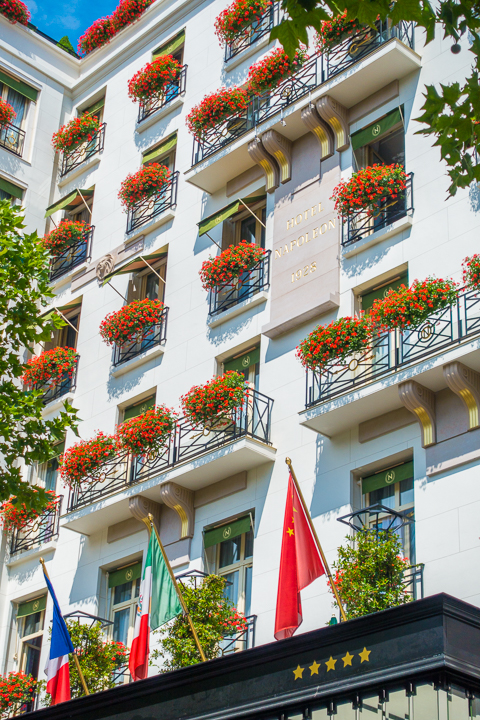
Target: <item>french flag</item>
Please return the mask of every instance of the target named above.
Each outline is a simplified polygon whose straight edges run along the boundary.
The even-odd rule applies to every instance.
[[[54,604],[52,630],[51,637],[50,654],[45,667],[45,673],[47,676],[47,691],[51,696],[51,706],[71,699],[69,667],[69,653],[74,653],[74,648],[66,625],[62,615],[60,609],[54,590],[48,577],[44,572],[45,580]]]

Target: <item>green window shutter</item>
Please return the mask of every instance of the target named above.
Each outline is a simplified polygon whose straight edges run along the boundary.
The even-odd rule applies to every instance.
[[[171,137],[167,138],[164,142],[157,146],[147,151],[143,155],[142,160],[142,164],[156,160],[161,157],[172,151],[176,147],[177,141],[177,133],[175,132]]]
[[[108,588],[113,588],[128,582],[132,582],[141,577],[142,571],[142,563],[138,562],[129,566],[113,572],[109,574],[108,583]]]
[[[198,224],[199,230],[199,237],[211,230],[219,224],[233,215],[238,212],[242,205],[242,202],[246,204],[253,204],[264,199],[266,195],[260,195],[246,198],[242,198],[242,201],[238,200],[234,201],[217,212],[207,217]]]
[[[125,409],[123,422],[132,418],[137,417],[142,414],[147,410],[151,408],[155,407],[155,396],[152,396],[140,402]]]
[[[397,108],[365,128],[359,130],[351,135],[352,150],[356,150],[367,145],[372,142],[376,141],[379,137],[385,133],[398,123],[403,122],[402,112],[399,107]]]
[[[245,370],[249,367],[259,362],[260,358],[260,348],[258,347],[241,356],[229,361],[224,364],[224,372],[233,370],[236,371],[241,372]]]
[[[24,191],[20,188],[12,183],[0,177],[0,189],[12,196],[18,199],[22,200]]]
[[[103,97],[95,103],[81,111],[80,115],[84,115],[87,114],[91,115],[100,110],[104,107],[105,103],[105,97]]]
[[[185,30],[183,30],[169,41],[158,48],[153,52],[153,59],[154,59],[162,55],[168,55],[173,53],[177,50],[184,44],[185,40]]]
[[[46,609],[46,604],[47,596],[43,594],[42,596],[26,602],[22,603],[18,605],[17,618],[24,617],[38,612]]]
[[[79,197],[79,190],[75,190],[63,198],[62,198],[55,203],[48,207],[45,214],[45,218],[50,216],[59,210],[66,208],[74,201]],[[89,189],[82,189],[81,192],[84,198],[87,198],[92,196],[94,192],[94,187]]]
[[[0,82],[15,90],[31,101],[36,102],[38,97],[39,91],[30,86],[22,81],[15,79],[1,71],[0,72]]]
[[[387,470],[384,470],[362,479],[362,493],[365,494],[381,488],[404,480],[413,478],[414,472],[413,461],[410,461],[398,466]]]
[[[375,300],[384,298],[387,292],[392,289],[396,290],[403,284],[408,285],[408,279],[406,273],[396,280],[361,296],[362,311],[367,312],[371,309]]]
[[[251,519],[250,515],[246,515],[232,522],[212,529],[206,530],[204,534],[204,547],[206,549],[223,541],[227,540],[231,540],[247,532],[251,529]]]

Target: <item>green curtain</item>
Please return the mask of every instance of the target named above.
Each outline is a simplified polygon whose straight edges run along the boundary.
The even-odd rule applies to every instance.
[[[12,196],[18,199],[22,200],[24,191],[20,188],[12,183],[11,183],[3,178],[0,178],[0,189]]]
[[[0,82],[15,90],[25,97],[29,99],[36,103],[39,91],[33,88],[27,84],[22,81],[15,79],[1,71],[0,72]]]
[[[413,461],[410,461],[398,466],[387,470],[383,470],[375,474],[362,479],[362,493],[365,494],[381,488],[404,480],[413,478],[414,472]]]
[[[400,108],[397,108],[390,112],[382,118],[356,132],[351,135],[351,140],[352,148],[354,151],[376,140],[398,123],[403,122],[402,112],[401,112]]]
[[[128,582],[132,582],[141,577],[142,563],[138,562],[129,566],[113,572],[109,574],[108,583],[108,587],[113,588]]]
[[[212,529],[206,530],[204,534],[204,547],[206,549],[223,541],[227,540],[231,540],[247,532],[251,529],[251,520],[250,515],[246,515],[231,522]]]

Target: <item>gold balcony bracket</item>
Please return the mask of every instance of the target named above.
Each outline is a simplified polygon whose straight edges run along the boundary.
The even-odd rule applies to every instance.
[[[422,434],[422,446],[427,447],[436,443],[435,394],[427,388],[412,380],[401,383],[399,386],[399,392],[400,400],[407,409],[415,415],[419,423]]]
[[[318,141],[321,149],[321,154],[320,159],[323,160],[333,155],[334,153],[334,140],[332,131],[328,124],[321,119],[313,104],[311,104],[301,111],[301,118],[306,127],[314,134]]]
[[[267,152],[275,158],[280,169],[280,181],[283,185],[291,179],[292,160],[292,142],[276,131],[272,129],[264,133],[261,137],[262,143]]]
[[[148,519],[148,515],[151,514],[157,527],[158,533],[160,530],[161,504],[140,495],[137,495],[129,498],[129,511],[135,518],[145,523],[145,524],[150,535],[151,529]]]
[[[160,492],[161,498],[164,504],[176,511],[180,519],[181,525],[181,534],[179,539],[192,538],[194,533],[194,518],[195,514],[194,505],[194,492],[180,486],[173,482],[167,482],[160,487]]]
[[[250,156],[263,170],[266,180],[266,190],[270,193],[280,186],[280,172],[275,158],[269,154],[263,145],[260,138],[256,138],[248,144],[248,152]]]
[[[480,373],[477,372],[460,362],[456,361],[448,364],[443,367],[444,378],[449,388],[460,397],[466,407],[468,414],[469,430],[477,429],[480,425],[479,419],[480,415],[479,409],[480,407]]]
[[[349,136],[348,113],[345,107],[327,95],[319,99],[316,104],[316,108],[320,117],[332,128],[334,134],[336,146],[336,150],[340,152],[346,149],[349,145]]]

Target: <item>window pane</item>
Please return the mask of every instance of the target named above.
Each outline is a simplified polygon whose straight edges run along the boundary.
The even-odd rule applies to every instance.
[[[227,540],[220,543],[220,556],[219,567],[222,568],[230,565],[240,560],[241,540],[241,536],[240,536],[231,540]]]
[[[135,592],[134,596],[135,598],[139,597],[140,587],[141,580],[142,579],[138,578],[137,579],[135,582]]]
[[[152,300],[157,300],[159,296],[159,285],[160,279],[153,273],[147,275],[146,281],[146,285],[145,298]]]
[[[42,611],[25,616],[23,636],[28,636],[37,632],[43,629],[42,616]]]
[[[132,586],[132,582],[130,581],[117,586],[114,589],[114,597],[113,604],[116,605],[131,600]]]
[[[16,91],[9,87],[7,101],[12,106],[16,113],[16,117],[12,123],[18,127],[21,127],[25,112],[26,104],[26,98],[22,95]]]
[[[254,537],[253,530],[249,530],[245,535],[245,558],[249,558],[253,556],[253,547]]]
[[[395,506],[395,485],[389,485],[370,492],[369,505],[377,504],[381,504],[393,509]]]
[[[244,240],[249,243],[255,243],[256,241],[255,233],[256,227],[256,219],[252,216],[251,216],[241,221],[240,237],[240,241]]]
[[[413,479],[407,479],[400,482],[400,505],[402,506],[406,504],[414,503],[414,483]]]
[[[45,490],[56,492],[56,484],[59,465],[58,457],[56,457],[47,462],[46,466],[45,479]]]
[[[239,574],[238,570],[234,572],[227,574],[223,576],[227,582],[224,592],[225,597],[231,601],[234,605],[236,607],[238,603],[238,594]]]
[[[40,654],[42,639],[40,636],[27,643],[24,643],[23,649],[25,658],[24,665],[24,672],[27,674],[31,674],[34,678],[38,678]]]
[[[251,598],[252,576],[252,567],[245,567],[245,610],[244,612],[245,616],[249,616],[251,613]]]
[[[127,643],[129,625],[130,611],[130,606],[114,613],[113,639],[114,641],[121,642],[126,645]]]

